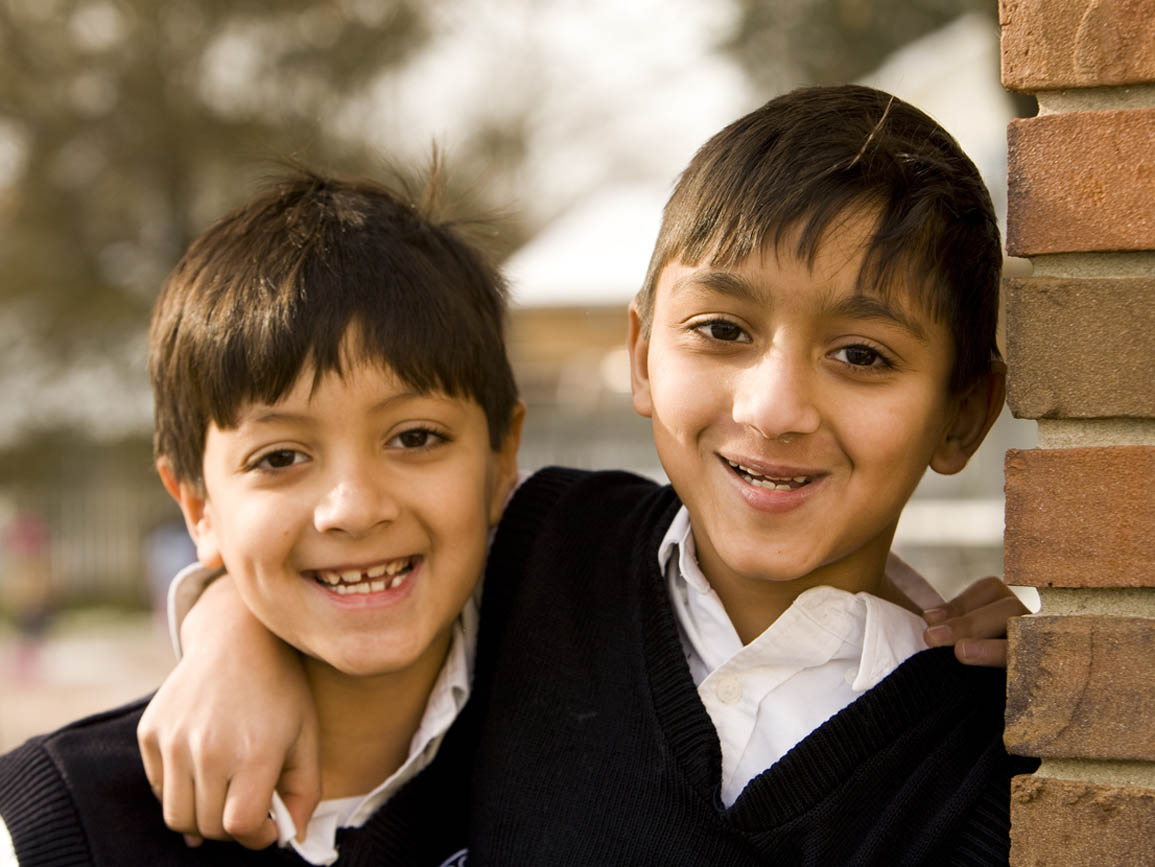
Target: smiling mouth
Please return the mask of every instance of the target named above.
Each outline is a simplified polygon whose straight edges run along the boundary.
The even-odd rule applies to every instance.
[[[362,570],[316,570],[305,573],[320,585],[340,595],[366,594],[396,589],[402,586],[420,559],[416,555],[380,563]]]
[[[725,459],[734,473],[753,486],[768,490],[789,491],[801,488],[809,484],[816,476],[803,475],[783,478],[766,476],[733,461]]]

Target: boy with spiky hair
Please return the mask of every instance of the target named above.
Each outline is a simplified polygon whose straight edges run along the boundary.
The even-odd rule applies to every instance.
[[[925,470],[958,473],[978,447],[1003,404],[1004,372],[995,343],[1001,246],[991,204],[978,173],[951,137],[922,112],[877,90],[841,86],[796,91],[767,104],[719,133],[698,152],[672,194],[644,288],[630,310],[629,344],[635,409],[652,420],[657,451],[672,485],[663,487],[627,474],[544,469],[523,484],[508,504],[490,554],[473,701],[480,716],[470,794],[471,864],[1006,864],[1010,775],[1019,766],[1001,748],[1003,674],[959,665],[948,649],[928,650],[908,568],[888,553],[900,512]],[[144,736],[146,752],[157,755],[155,726]]]
[[[333,863],[450,864],[468,841],[460,781],[469,766],[464,708],[470,689],[477,616],[476,592],[491,531],[513,486],[522,411],[504,349],[505,286],[493,267],[430,209],[373,182],[346,182],[299,170],[277,182],[197,237],[168,279],[155,308],[149,339],[158,472],[183,511],[203,571],[226,570],[248,613],[301,655],[309,703],[317,709],[321,807],[289,851],[255,854],[232,842],[189,848],[165,827],[138,752],[136,731],[144,700],[33,739],[0,760],[0,862],[33,865]]]

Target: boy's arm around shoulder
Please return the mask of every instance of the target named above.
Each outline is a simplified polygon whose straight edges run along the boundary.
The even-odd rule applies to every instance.
[[[954,645],[956,658],[962,663],[970,665],[1005,667],[1007,663],[1007,623],[1011,617],[1027,614],[1028,610],[1003,581],[992,575],[974,582],[944,605],[926,610],[922,615],[929,625],[923,637],[931,647]]]
[[[263,848],[276,841],[276,827],[267,815],[274,787],[279,791],[298,828],[305,828],[320,796],[316,719],[311,697],[297,653],[274,636],[250,613],[226,575],[210,584],[180,626],[184,655],[152,700],[140,722],[137,736],[150,785],[163,805],[165,822],[195,846],[202,838],[233,839],[250,848]]]

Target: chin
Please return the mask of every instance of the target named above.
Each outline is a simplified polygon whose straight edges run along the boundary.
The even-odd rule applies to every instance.
[[[409,649],[397,649],[367,648],[363,647],[345,652],[332,652],[314,655],[320,662],[349,677],[369,677],[391,675],[404,670],[415,664],[420,654]]]

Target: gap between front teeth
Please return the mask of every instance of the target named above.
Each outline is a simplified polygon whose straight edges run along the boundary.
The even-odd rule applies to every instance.
[[[395,589],[405,582],[408,575],[409,574],[396,576],[389,580],[382,579],[370,581],[365,581],[354,584],[342,583],[331,585],[331,589],[340,595],[364,594],[383,591],[387,589]]]
[[[364,594],[398,588],[406,579],[413,564],[413,558],[404,558],[376,565],[366,570],[348,570],[343,572],[329,571],[319,571],[315,573],[317,579],[339,595]]]

